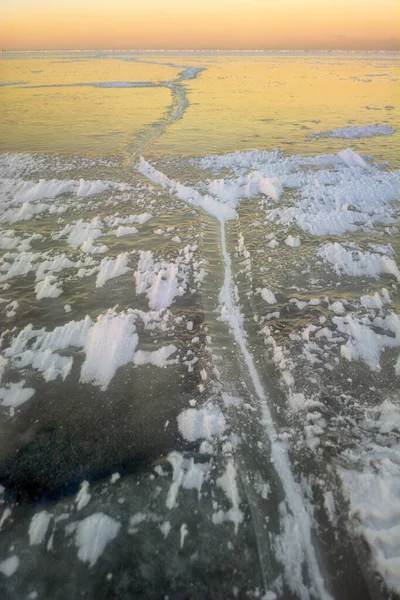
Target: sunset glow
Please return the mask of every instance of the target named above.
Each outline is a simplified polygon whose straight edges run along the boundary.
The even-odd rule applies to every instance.
[[[279,2],[270,0],[149,0],[145,2],[121,0],[99,2],[92,0],[81,2],[77,0],[54,2],[47,0],[1,0],[0,46],[7,50],[91,48],[124,49],[360,49],[398,50],[399,10],[396,0],[303,0],[283,0]]]

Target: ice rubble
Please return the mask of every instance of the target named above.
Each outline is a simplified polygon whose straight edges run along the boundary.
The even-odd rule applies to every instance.
[[[6,254],[0,262],[0,282],[5,282],[15,277],[27,275],[30,272],[34,272],[36,282],[39,282],[60,272],[66,269],[74,268],[79,269],[79,268],[93,266],[95,263],[91,257],[86,257],[75,262],[69,259],[65,254],[61,254],[50,257],[48,253],[36,253],[24,251],[12,256]],[[12,262],[8,261],[13,258]]]
[[[167,189],[181,200],[195,206],[201,207],[207,212],[216,218],[224,220],[236,219],[236,212],[234,207],[229,203],[220,202],[216,200],[211,195],[204,196],[194,189],[179,183],[175,182],[156,169],[141,156],[138,169],[152,181]]]
[[[355,126],[349,126],[323,131],[314,132],[308,135],[309,138],[343,138],[352,139],[384,135],[391,135],[395,133],[395,129],[391,126],[379,124],[371,124],[373,125]]]
[[[176,297],[183,295],[187,289],[190,264],[193,268],[195,281],[201,284],[202,278],[202,269],[198,270],[200,262],[193,261],[193,254],[198,249],[196,245],[192,246],[188,245],[180,251],[180,255],[173,261],[155,260],[152,251],[141,251],[138,266],[134,274],[136,283],[136,293],[139,294],[145,293],[148,299],[150,308],[155,309],[162,309],[170,306]]]
[[[350,517],[357,533],[363,535],[371,550],[374,561],[387,584],[393,589],[400,593],[400,513],[399,508],[400,486],[400,456],[399,445],[395,443],[385,445],[378,442],[372,443],[365,439],[360,448],[346,450],[344,456],[349,468],[339,467],[338,471],[343,483],[344,490],[350,502]],[[377,430],[382,435],[396,434],[400,429],[400,414],[399,407],[386,399],[379,407],[367,410],[364,428]]]
[[[304,231],[314,235],[334,234],[338,235],[361,228],[372,229],[376,223],[394,224],[395,208],[391,202],[397,199],[400,182],[400,171],[382,171],[378,166],[367,163],[365,159],[349,148],[336,154],[312,157],[287,156],[277,151],[261,151],[239,152],[226,155],[209,155],[200,160],[200,164],[203,168],[215,171],[225,168],[234,170],[234,177],[220,180],[216,189],[236,190],[237,172],[243,172],[242,178],[249,169],[253,178],[274,178],[279,180],[281,188],[295,194],[294,199],[287,203],[284,195],[279,194],[279,206],[266,206],[266,219],[282,225],[289,225],[293,222]],[[239,196],[234,195],[235,207]],[[244,193],[243,198],[249,197]]]
[[[353,276],[368,276],[377,278],[383,273],[392,274],[400,282],[400,272],[394,260],[385,255],[374,253],[361,251],[358,247],[350,247],[346,248],[338,242],[323,244],[318,251],[318,255],[325,261],[331,264],[338,274],[345,274]]]
[[[60,377],[64,380],[72,370],[73,356],[62,356],[58,353],[72,347],[82,348],[85,356],[80,373],[80,382],[91,383],[106,389],[118,368],[128,363],[141,364],[152,364],[160,367],[178,363],[178,358],[169,358],[178,350],[174,345],[168,345],[151,352],[141,351],[136,352],[139,339],[136,330],[136,322],[139,317],[146,328],[151,330],[158,329],[162,331],[166,329],[169,314],[163,310],[146,312],[130,309],[118,313],[115,309],[110,309],[93,320],[88,316],[79,321],[73,320],[48,332],[44,329],[34,330],[32,325],[28,325],[13,338],[9,347],[4,350],[5,360],[10,359],[15,367],[22,368],[29,366],[42,373],[46,382]],[[5,388],[0,388],[0,399],[3,398],[3,405],[15,407],[29,399],[34,393],[33,389],[23,387],[25,381],[15,384],[7,384]]]
[[[348,149],[334,156],[311,159],[284,159],[275,153],[262,153],[269,160],[258,166],[263,175],[280,177],[283,188],[299,188],[300,202],[292,208],[267,209],[267,218],[280,220],[284,225],[294,219],[304,230],[316,235],[327,233],[341,234],[362,227],[372,228],[375,222],[393,223],[394,210],[390,203],[397,197],[398,174],[383,172]],[[265,426],[271,441],[271,450],[285,489],[290,509],[282,505],[283,536],[280,543],[282,563],[287,564],[287,547],[292,546],[293,565],[300,565],[306,556],[313,573],[313,581],[321,598],[325,596],[310,538],[311,525],[293,480],[282,448],[277,442],[265,396],[252,358],[248,350],[243,329],[243,317],[236,303],[229,255],[226,249],[224,223],[227,219],[223,211],[219,212],[213,203],[211,210],[193,191],[181,190],[178,183],[174,183],[142,160],[141,170],[154,181],[169,189],[182,200],[191,202],[190,197],[196,197],[196,204],[220,220],[222,252],[225,264],[225,280],[220,294],[221,316],[228,323],[241,350],[262,406]],[[366,360],[372,368],[379,368],[379,357],[382,347],[399,345],[398,319],[394,314],[364,321],[347,316],[337,316],[332,319],[339,333],[349,338],[342,355]],[[395,261],[382,253],[363,252],[351,245],[346,248],[339,244],[323,244],[319,253],[323,259],[335,265],[339,273],[379,276],[381,272],[392,273],[398,280],[399,274]],[[315,418],[310,424],[310,447],[313,447],[311,437],[323,432],[324,421],[315,409],[322,407],[321,403],[291,389],[290,402],[294,411],[311,409]],[[208,185],[207,191],[215,196],[224,208],[228,201],[235,210],[239,196],[246,196],[242,189],[236,196],[235,180],[216,180]],[[192,442],[202,436],[193,425],[199,417],[194,409],[188,409],[177,418],[182,435]],[[235,163],[243,167],[254,167],[254,163],[247,164],[249,152],[236,155],[206,158],[202,162],[208,168],[213,161],[219,166],[230,167]],[[274,342],[274,357],[282,370],[282,377],[290,387],[294,382],[282,350]],[[297,568],[289,568],[286,577],[296,591],[303,589],[305,596],[310,593],[304,586],[302,573]],[[375,296],[363,297],[363,303],[374,309],[389,301],[388,294],[383,293],[382,299]],[[328,306],[337,315],[345,312],[344,303],[334,302]],[[371,325],[387,331],[390,335],[377,335]],[[332,336],[332,332],[326,328],[320,328],[320,335]],[[244,241],[239,239],[239,252],[244,253]],[[223,520],[223,514],[214,516],[217,523]],[[290,516],[290,511],[296,513],[296,524]],[[300,310],[309,303],[298,302]],[[191,425],[186,432],[185,428],[187,420]],[[365,355],[366,341],[370,350]],[[301,536],[298,526],[300,514]],[[271,164],[271,154],[276,161]],[[295,548],[292,543],[295,532]]]
[[[111,216],[102,219],[98,216],[94,217],[91,221],[86,221],[80,219],[66,225],[59,231],[52,234],[53,240],[60,240],[66,237],[68,245],[75,249],[79,248],[86,253],[101,253],[107,251],[107,246],[95,246],[94,243],[99,237],[106,235],[115,235],[118,237],[139,233],[137,227],[129,227],[123,226],[134,223],[143,224],[153,217],[149,212],[137,215],[130,215],[126,217],[119,217]],[[111,229],[105,232],[106,227]]]
[[[367,316],[359,318],[350,314],[343,317],[334,316],[332,320],[338,331],[349,336],[349,340],[346,344],[341,346],[341,355],[348,360],[361,360],[367,363],[371,369],[376,371],[380,370],[380,354],[384,348],[392,348],[400,346],[400,318],[394,313],[389,313],[385,318],[379,317],[371,318]],[[383,333],[376,333],[375,329],[385,332]]]
[[[85,198],[102,193],[107,190],[124,191],[131,189],[127,184],[100,180],[92,181],[78,180],[49,180],[41,179],[37,182],[13,178],[0,178],[0,222],[14,222],[31,219],[35,215],[48,211],[53,212],[65,212],[65,207],[54,207],[50,204],[37,204],[38,201],[45,199],[53,199],[64,194],[73,195],[77,198]]]

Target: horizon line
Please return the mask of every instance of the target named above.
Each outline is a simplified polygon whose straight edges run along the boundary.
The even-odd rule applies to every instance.
[[[46,48],[35,48],[27,49],[5,48],[0,46],[1,53],[14,52],[28,53],[35,52],[161,52],[244,52],[249,53],[254,52],[258,53],[265,52],[330,52],[356,53],[359,52],[369,52],[400,53],[400,50],[395,50],[380,48],[360,48],[356,49],[342,48],[253,48],[187,48],[183,49],[175,48]]]

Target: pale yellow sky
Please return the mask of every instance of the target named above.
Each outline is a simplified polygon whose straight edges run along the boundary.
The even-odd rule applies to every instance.
[[[0,0],[0,46],[6,49],[67,49],[71,48],[170,49],[272,49],[276,48],[367,49],[399,50],[398,35],[400,28],[398,0],[139,0],[106,0],[102,2],[91,0]]]

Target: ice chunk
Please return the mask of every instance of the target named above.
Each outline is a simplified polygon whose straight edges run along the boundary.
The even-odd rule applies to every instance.
[[[138,365],[151,364],[160,367],[164,367],[170,365],[179,363],[178,359],[170,359],[169,357],[177,351],[177,347],[173,345],[169,345],[160,348],[154,351],[146,351],[140,350],[135,353],[133,360],[134,364]]]
[[[119,226],[117,229],[109,232],[109,235],[115,235],[116,237],[120,237],[128,235],[133,235],[138,233],[140,231],[135,227]]]
[[[75,538],[75,543],[78,548],[78,556],[81,561],[89,563],[89,567],[93,567],[109,542],[116,538],[120,528],[120,524],[115,520],[103,513],[99,512],[92,515],[80,522],[77,528]]]
[[[193,489],[197,490],[199,499],[201,495],[201,489],[204,481],[208,478],[210,469],[210,464],[206,462],[202,462],[196,463],[192,457],[187,460],[180,452],[172,452],[166,457],[172,466],[173,471],[172,482],[167,496],[166,503],[167,508],[172,509],[176,507],[177,503],[177,497],[181,486],[184,489]]]
[[[12,408],[12,409],[17,407],[24,403],[28,400],[34,395],[35,391],[33,388],[24,388],[25,380],[15,383],[6,384],[6,386],[0,389],[0,395],[1,405]]]
[[[184,439],[191,442],[201,439],[206,439],[210,440],[214,437],[222,435],[226,427],[226,420],[219,407],[210,403],[198,410],[193,408],[187,409],[178,415],[178,427],[181,434]]]
[[[290,247],[295,248],[299,246],[300,246],[300,238],[298,237],[294,237],[290,235],[285,239],[285,244]]]
[[[329,310],[333,311],[336,314],[342,314],[345,312],[345,308],[342,302],[338,301],[337,301],[335,302],[334,302],[328,306]]]
[[[236,534],[238,531],[239,524],[243,522],[244,516],[243,512],[240,509],[240,498],[236,479],[237,473],[236,468],[232,460],[229,460],[225,472],[221,477],[217,479],[217,484],[225,493],[232,506],[227,512],[219,511],[213,515],[212,519],[215,524],[219,524],[227,520],[233,521]]]
[[[0,563],[0,573],[8,577],[12,576],[17,570],[20,564],[20,561],[18,557],[19,556],[13,555],[1,562]]]
[[[368,169],[370,168],[368,164],[359,154],[349,148],[338,153],[338,157],[349,167],[356,167],[354,168],[360,167],[364,169]]]
[[[373,295],[365,295],[360,298],[360,301],[362,305],[366,308],[373,309],[380,309],[383,307],[383,303],[381,298],[378,292],[377,292]]]
[[[100,316],[87,333],[83,346],[86,354],[85,360],[82,366],[80,381],[86,383],[93,383],[105,390],[118,368],[132,361],[138,341],[138,336],[135,332],[134,315],[127,313],[116,314],[110,311]]]
[[[44,510],[40,512],[35,514],[32,519],[30,524],[29,531],[29,537],[30,545],[39,545],[44,541],[52,516],[51,514]]]
[[[109,258],[105,258],[101,261],[99,270],[96,281],[96,287],[101,287],[109,280],[120,276],[126,273],[130,270],[128,266],[127,267],[129,254],[127,253],[120,253],[116,259]]]
[[[273,304],[277,303],[277,300],[275,295],[272,291],[267,288],[263,288],[261,291],[261,295],[264,300],[269,304]]]
[[[150,308],[157,309],[165,308],[171,305],[176,297],[182,295],[186,285],[186,276],[183,270],[178,267],[183,263],[162,261],[154,262],[152,251],[142,251],[140,257],[138,267],[135,273],[136,289],[136,294],[145,293],[149,300],[149,304]]]
[[[89,503],[91,496],[92,495],[88,493],[89,487],[89,482],[87,481],[83,481],[80,488],[79,492],[78,492],[75,500],[77,511],[79,511],[83,508]]]
[[[56,298],[62,294],[62,289],[56,277],[52,275],[47,275],[44,280],[40,281],[36,284],[35,289],[36,296],[38,300],[45,298]]]

